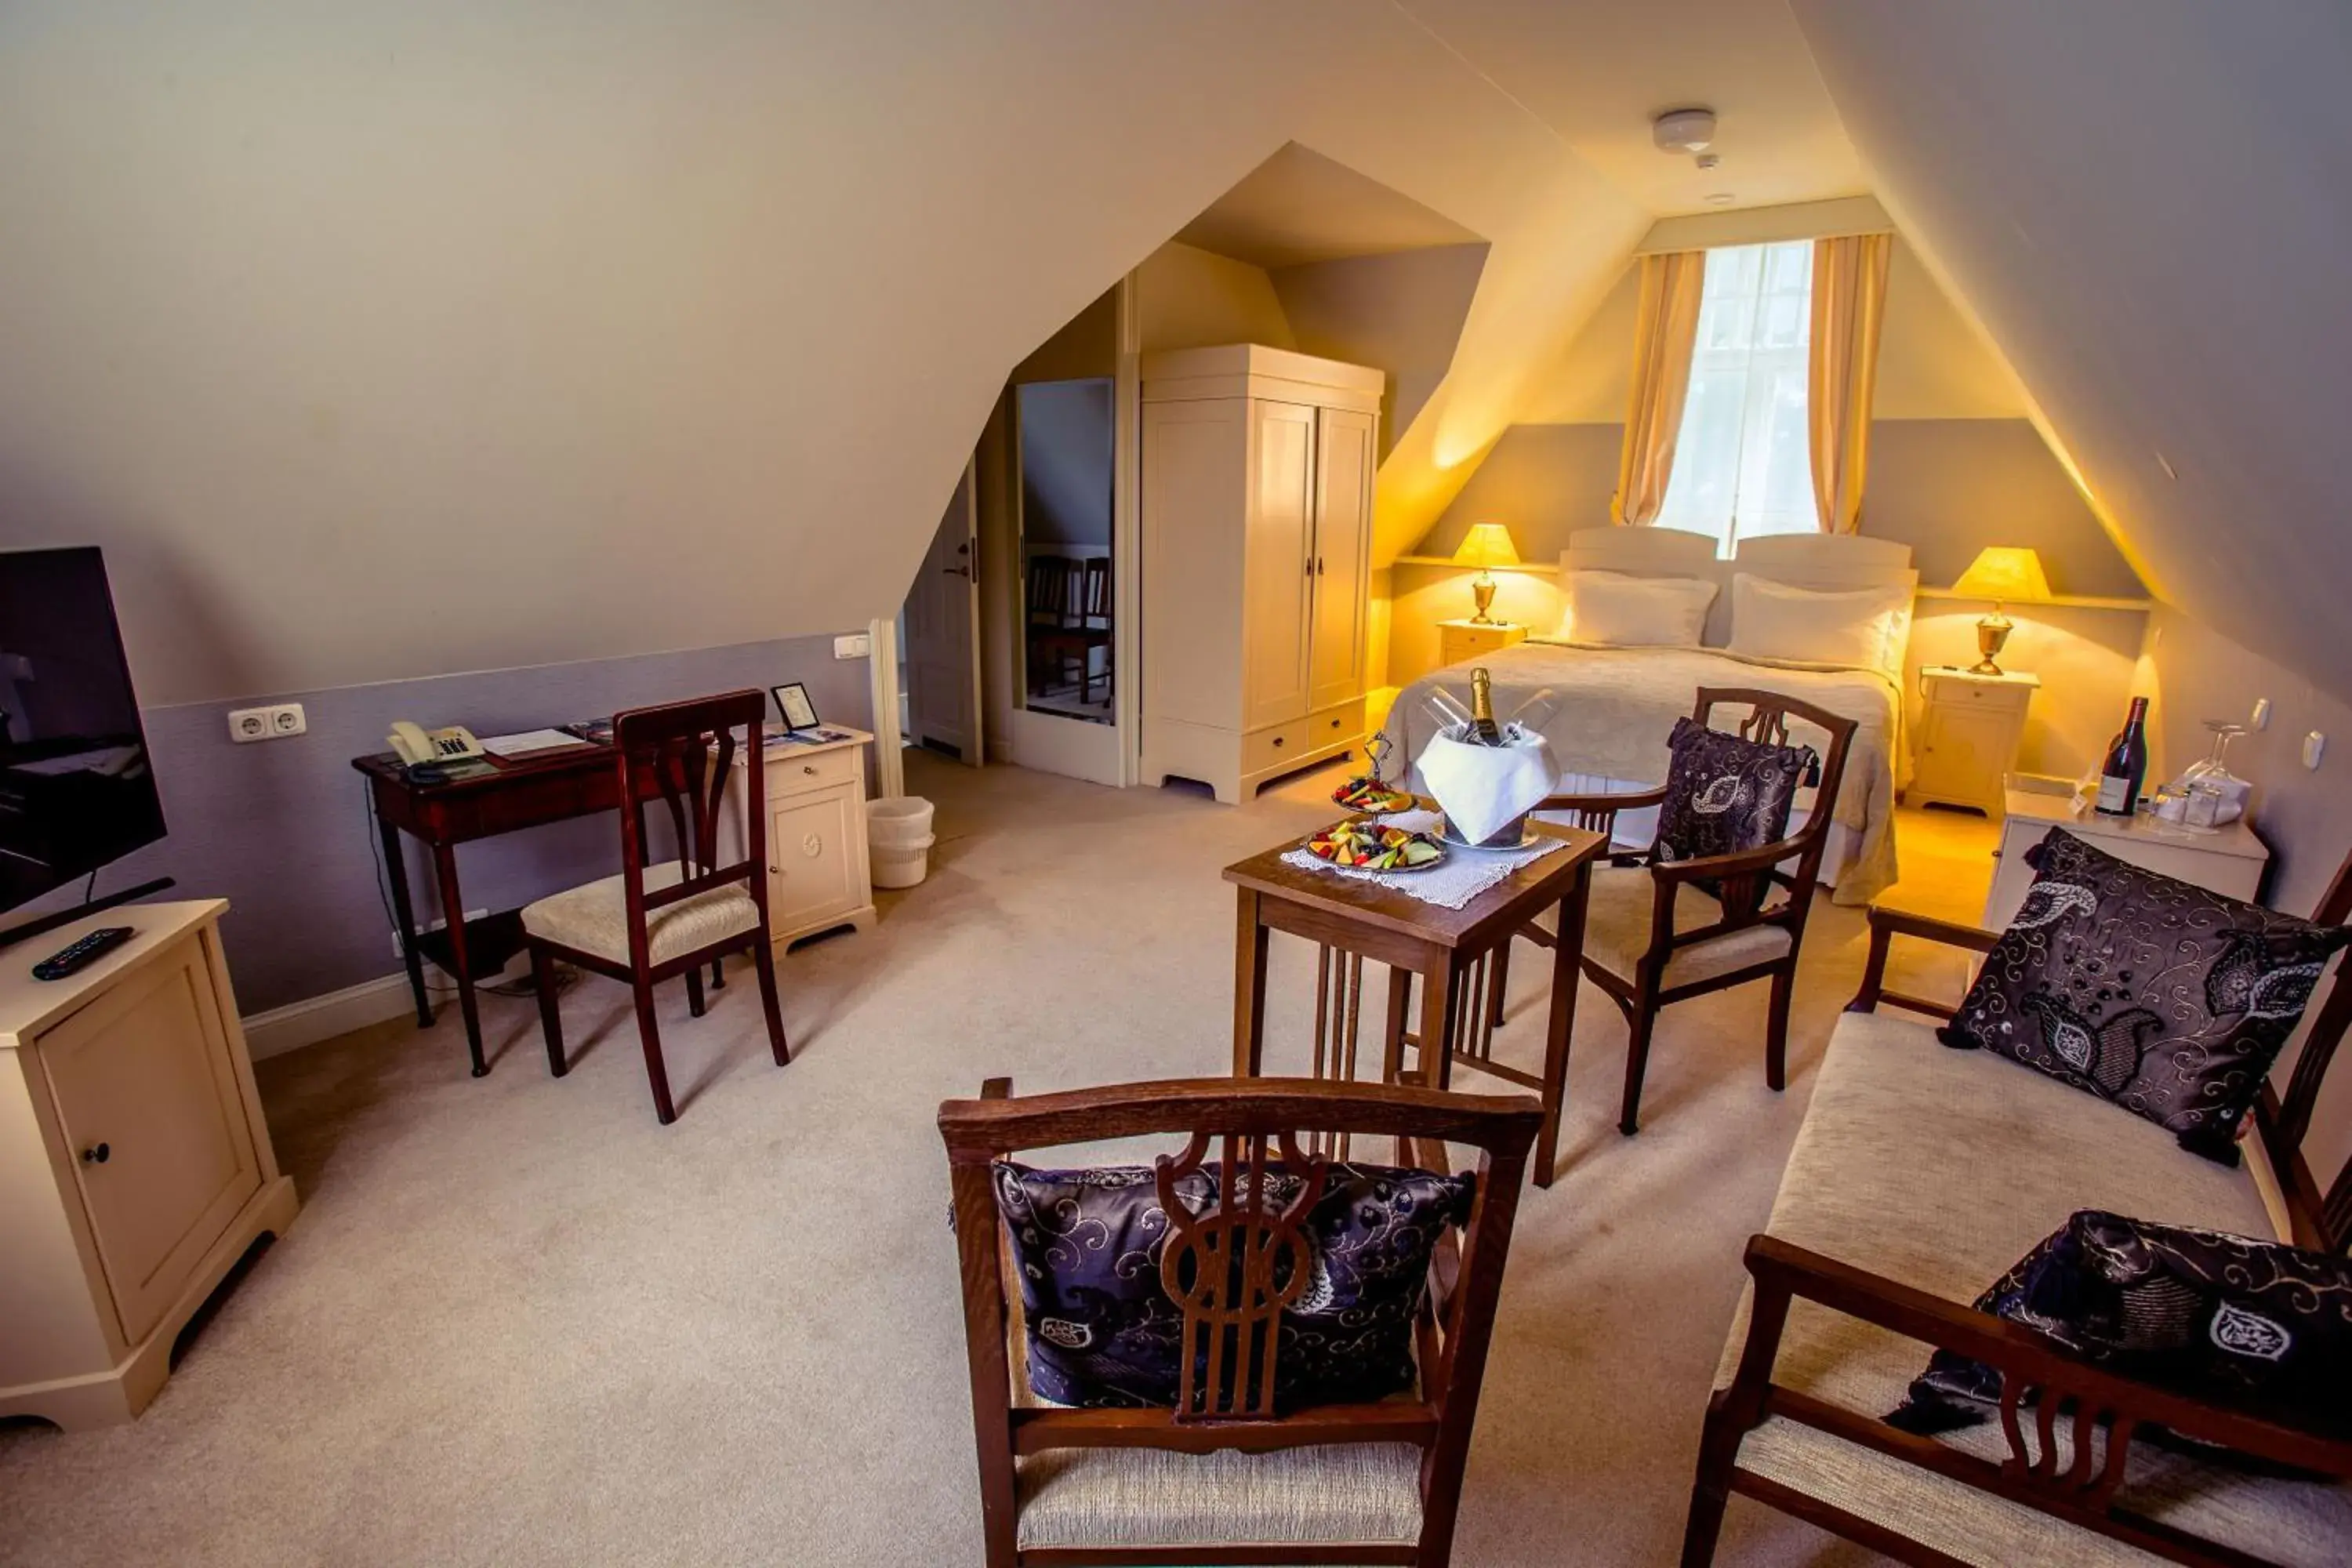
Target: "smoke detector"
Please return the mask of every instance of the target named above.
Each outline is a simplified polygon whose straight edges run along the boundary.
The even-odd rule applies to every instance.
[[[1671,110],[1656,116],[1653,122],[1654,142],[1659,150],[1671,153],[1697,153],[1705,151],[1713,142],[1717,125],[1714,110],[1704,108],[1686,108]]]

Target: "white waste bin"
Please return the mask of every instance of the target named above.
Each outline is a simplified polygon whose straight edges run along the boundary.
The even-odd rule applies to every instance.
[[[923,881],[928,872],[928,851],[935,841],[932,827],[934,806],[927,798],[907,796],[875,800],[866,806],[872,880],[877,888],[899,889],[914,887]]]

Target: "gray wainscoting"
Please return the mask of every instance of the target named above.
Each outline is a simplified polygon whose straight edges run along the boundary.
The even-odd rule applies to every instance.
[[[871,728],[867,660],[835,660],[829,636],[305,691],[278,692],[144,710],[144,718],[170,836],[100,873],[99,892],[163,874],[178,879],[173,897],[226,897],[233,906],[223,929],[240,1006],[248,1016],[342,989],[397,971],[378,870],[375,831],[352,756],[382,751],[391,721],[406,717],[429,726],[460,722],[483,736],[547,726],[655,702],[796,679],[806,682],[823,720]],[[499,910],[619,869],[617,819],[608,814],[479,842],[458,852],[467,905]],[[285,700],[304,703],[309,729],[301,737],[242,745],[230,742],[225,715],[232,709]],[[428,863],[410,845],[411,879],[425,919],[439,916]],[[46,900],[51,905],[79,900],[79,883]]]

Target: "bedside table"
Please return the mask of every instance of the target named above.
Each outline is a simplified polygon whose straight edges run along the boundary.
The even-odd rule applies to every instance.
[[[2032,692],[2041,685],[2037,676],[2015,672],[1981,676],[1956,667],[1926,667],[1919,675],[1926,703],[1913,743],[1914,775],[1905,798],[1913,805],[1934,802],[1977,810],[1997,821],[2003,816],[2003,776],[2011,771]]]
[[[1451,666],[1471,660],[1525,640],[1530,629],[1523,625],[1499,622],[1481,624],[1466,619],[1439,622],[1441,637],[1441,666]]]

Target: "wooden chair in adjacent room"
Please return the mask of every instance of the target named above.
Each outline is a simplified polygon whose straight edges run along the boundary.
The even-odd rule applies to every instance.
[[[1034,695],[1046,690],[1060,679],[1062,662],[1071,656],[1067,646],[1055,643],[1077,623],[1074,616],[1078,595],[1079,563],[1070,557],[1043,553],[1032,555],[1027,562],[1024,614],[1029,691]]]
[[[947,1101],[938,1119],[950,1157],[987,1568],[1088,1563],[1446,1564],[1513,1222],[1541,1110],[1530,1097],[1474,1097],[1402,1086],[1276,1079],[1157,1081],[1010,1100],[1007,1081],[992,1079],[980,1100]],[[1183,1382],[1169,1403],[1093,1409],[1045,1404],[1033,1393],[1023,1285],[998,1194],[1022,1178],[1000,1161],[1021,1150],[1172,1133],[1190,1142],[1147,1171],[1076,1173],[1097,1196],[1140,1184],[1158,1222],[1137,1265],[1167,1293],[1158,1303]],[[1378,1402],[1276,1407],[1273,1396],[1280,1357],[1305,1352],[1281,1326],[1283,1315],[1323,1272],[1312,1266],[1308,1210],[1346,1173],[1349,1137],[1396,1139],[1397,1163],[1447,1179],[1446,1142],[1481,1152],[1464,1225],[1438,1236],[1411,1331],[1412,1387]],[[1078,1354],[1094,1345],[1092,1327],[1041,1318],[1042,1340]],[[1213,1159],[1219,1173],[1200,1211],[1172,1194]]]
[[[779,1066],[789,1062],[769,931],[761,726],[767,698],[749,690],[619,713],[614,720],[613,743],[621,777],[622,873],[538,900],[521,910],[551,1073],[567,1073],[553,965],[557,959],[631,984],[649,1083],[658,1120],[667,1125],[676,1118],[652,998],[656,984],[683,975],[693,1016],[706,1013],[701,968],[710,964],[713,985],[723,984],[719,962],[726,953],[750,949],[753,959],[772,1054]],[[748,735],[744,781],[746,855],[720,865],[718,846],[723,796],[738,752],[737,727]],[[657,799],[665,805],[678,852],[677,859],[651,864],[645,807]]]
[[[1104,679],[1108,682],[1113,646],[1111,563],[1108,558],[1097,557],[1066,563],[1072,569],[1068,576],[1076,584],[1075,597],[1070,602],[1069,624],[1055,630],[1032,632],[1032,647],[1052,653],[1058,659],[1075,659],[1079,667],[1080,702],[1090,703],[1095,671],[1093,655],[1097,648],[1104,652]]]
[[[1746,706],[1749,710],[1735,728],[1746,740],[1788,745],[1791,719],[1827,732],[1814,805],[1802,826],[1779,841],[1738,853],[1667,862],[1621,858],[1592,874],[1581,958],[1582,972],[1619,1006],[1631,1028],[1620,1128],[1628,1136],[1637,1131],[1639,1103],[1654,1025],[1663,1008],[1696,995],[1759,980],[1769,980],[1764,1070],[1769,1089],[1783,1089],[1789,1017],[1799,953],[1856,721],[1785,695],[1750,689],[1701,689],[1694,717],[1703,726],[1717,706]],[[1636,793],[1552,795],[1535,810],[1570,815],[1577,826],[1610,835],[1621,813],[1660,805],[1668,790],[1663,784]],[[1517,933],[1542,947],[1554,945],[1552,931],[1536,922]],[[1506,975],[1497,973],[1490,991],[1497,1022]]]

